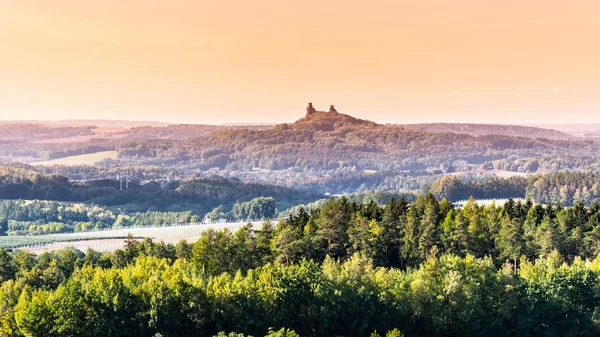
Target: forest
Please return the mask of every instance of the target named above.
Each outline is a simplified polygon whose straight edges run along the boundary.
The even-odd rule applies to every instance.
[[[129,176],[119,179],[103,179],[80,181],[68,179],[67,177],[55,174],[41,174],[37,172],[8,166],[0,167],[0,195],[5,199],[43,200],[86,203],[110,207],[120,207],[127,212],[152,211],[190,211],[202,215],[221,205],[229,212],[236,203],[246,202],[259,197],[275,198],[281,210],[298,204],[311,202],[322,197],[317,195],[270,184],[254,183],[246,183],[234,178],[227,179],[219,176],[201,177],[190,176],[185,179],[169,180],[142,180]]]
[[[111,253],[66,249],[35,255],[22,251],[0,252],[0,333],[5,336],[260,336],[276,334],[280,336],[391,336],[594,336],[600,333],[600,324],[596,313],[600,308],[599,207],[579,203],[572,207],[548,206],[509,202],[503,206],[479,206],[471,200],[462,210],[429,194],[410,203],[403,200],[390,200],[384,205],[351,202],[344,198],[332,199],[318,209],[293,215],[276,223],[266,222],[259,231],[244,227],[234,232],[206,230],[197,242],[172,244],[127,238],[124,248]]]

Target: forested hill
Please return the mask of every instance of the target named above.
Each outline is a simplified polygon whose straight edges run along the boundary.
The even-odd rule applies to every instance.
[[[294,130],[323,131],[334,131],[346,127],[358,127],[377,128],[383,126],[371,121],[356,118],[346,114],[338,113],[332,105],[329,111],[320,111],[312,110],[303,118],[290,125],[286,124],[279,127],[287,130],[288,127]]]
[[[537,127],[513,125],[485,124],[459,123],[422,123],[420,124],[406,124],[400,126],[413,130],[421,130],[429,132],[456,133],[462,133],[472,135],[498,135],[531,138],[564,139],[570,139],[574,138],[573,136],[561,131],[550,129]]]
[[[458,159],[474,165],[512,157],[521,158],[564,155],[575,153],[582,157],[595,157],[599,143],[591,141],[547,139],[536,139],[496,135],[475,136],[455,133],[437,133],[408,129],[397,126],[385,126],[332,112],[317,112],[292,124],[280,125],[272,130],[259,131],[251,130],[229,130],[217,132],[206,138],[185,140],[180,142],[153,142],[120,144],[120,152],[125,156],[141,158],[149,164],[159,164],[167,162],[177,162],[197,165],[202,168],[218,167],[227,170],[241,170],[257,168],[276,170],[291,168],[302,169],[336,169],[342,167],[354,167],[360,170],[408,170],[445,167],[451,167]]]

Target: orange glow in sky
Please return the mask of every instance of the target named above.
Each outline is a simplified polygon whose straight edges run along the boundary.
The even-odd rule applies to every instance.
[[[99,118],[205,123],[260,122],[289,122],[302,117],[307,101],[323,109],[334,103],[338,111],[380,122],[500,122],[504,123],[557,122],[600,122],[600,0],[517,0],[495,1],[469,0],[377,0],[373,1],[337,0],[255,0],[251,1],[157,0],[0,0],[0,119],[46,119]]]

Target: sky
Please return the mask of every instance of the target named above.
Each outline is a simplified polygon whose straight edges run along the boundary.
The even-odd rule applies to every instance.
[[[447,122],[508,123],[600,123],[600,0],[516,0],[494,1],[470,0],[301,0],[208,0],[0,0],[0,119],[112,119],[151,120],[190,123],[270,123],[291,122],[303,116],[308,101],[324,111],[333,103],[339,112],[384,123]]]

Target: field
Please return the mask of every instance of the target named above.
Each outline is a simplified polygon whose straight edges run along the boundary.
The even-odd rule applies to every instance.
[[[137,239],[142,239],[147,237],[157,241],[161,241],[174,244],[183,239],[189,242],[194,242],[198,240],[202,231],[212,228],[216,230],[220,230],[226,228],[233,231],[247,224],[246,222],[239,222],[235,223],[210,224],[185,225],[187,226],[130,228],[100,231],[95,231],[83,233],[55,234],[31,236],[8,236],[0,237],[0,249],[25,249],[32,252],[37,253],[59,249],[71,246],[75,247],[80,250],[84,251],[90,248],[100,251],[113,251],[124,246],[124,239],[130,234]],[[254,229],[258,229],[263,224],[260,222],[253,222]]]
[[[92,165],[104,159],[116,159],[118,154],[116,151],[104,151],[95,153],[72,156],[51,160],[31,163],[33,165],[46,165],[44,166],[59,165],[73,166],[76,165]]]

